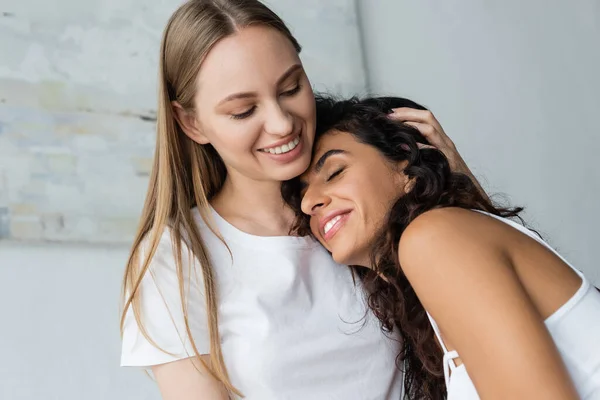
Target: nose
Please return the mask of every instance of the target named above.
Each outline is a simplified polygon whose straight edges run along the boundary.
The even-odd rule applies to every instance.
[[[304,195],[301,202],[301,209],[304,214],[309,215],[315,215],[317,211],[324,208],[331,203],[331,198],[321,190],[317,187],[311,187],[309,186]]]
[[[294,122],[292,114],[276,102],[272,107],[268,110],[265,123],[265,131],[270,134],[283,137],[287,136],[293,132]]]

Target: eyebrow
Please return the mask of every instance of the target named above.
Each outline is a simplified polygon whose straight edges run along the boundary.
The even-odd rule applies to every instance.
[[[340,154],[347,154],[347,152],[343,150],[339,149],[332,149],[323,154],[319,159],[315,165],[314,168],[315,173],[319,173],[323,167],[328,158],[335,155]],[[301,193],[310,185],[304,179],[300,178],[299,181],[300,191]]]
[[[235,93],[228,96],[220,101],[218,105],[220,105],[229,101],[237,99],[244,99],[249,98],[256,97],[256,92],[241,92],[239,93]],[[302,64],[295,64],[288,68],[284,74],[276,81],[276,86],[280,85],[294,73],[302,68]]]
[[[320,171],[323,167],[328,158],[334,155],[341,154],[346,154],[347,152],[343,150],[339,149],[332,149],[323,154],[316,163],[314,168],[316,173],[319,173]]]

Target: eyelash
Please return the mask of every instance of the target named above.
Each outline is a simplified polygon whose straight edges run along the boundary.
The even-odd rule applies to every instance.
[[[326,180],[328,182],[330,181],[339,175],[343,172],[345,168],[343,167],[341,168],[340,168],[329,176]]]
[[[252,115],[256,108],[256,106],[252,106],[250,109],[244,112],[239,114],[235,114],[231,115],[231,118],[234,119],[239,120],[247,118]],[[283,96],[290,97],[295,95],[296,94],[302,89],[302,85],[299,83],[297,83],[296,87],[281,94]]]
[[[249,110],[239,114],[232,114],[231,117],[233,119],[244,119],[252,115],[256,107],[257,106],[252,106]]]
[[[292,96],[296,94],[301,90],[302,86],[302,85],[298,82],[294,88],[285,92],[282,93],[282,95],[288,97]]]

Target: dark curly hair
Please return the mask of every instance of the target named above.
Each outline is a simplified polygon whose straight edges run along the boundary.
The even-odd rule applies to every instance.
[[[392,108],[407,107],[425,110],[421,105],[404,98],[392,97],[340,100],[321,95],[317,97],[317,125],[316,140],[328,131],[335,130],[352,134],[357,141],[376,148],[387,159],[395,162],[408,161],[404,173],[410,178],[415,178],[412,190],[398,199],[389,212],[371,252],[372,269],[353,267],[354,273],[362,279],[368,295],[368,304],[381,323],[382,329],[388,332],[398,329],[403,339],[396,363],[404,373],[405,395],[407,399],[445,399],[446,390],[443,374],[443,354],[423,306],[403,272],[397,256],[400,237],[410,222],[426,211],[438,208],[447,207],[482,210],[501,217],[517,217],[523,208],[502,208],[494,206],[466,175],[451,171],[447,158],[440,151],[430,148],[419,149],[417,143],[428,143],[419,131],[411,126],[390,119],[388,115]],[[301,213],[301,183],[297,178],[286,182],[282,186],[282,194],[285,200],[296,212],[297,218],[292,234],[310,235],[309,217]]]

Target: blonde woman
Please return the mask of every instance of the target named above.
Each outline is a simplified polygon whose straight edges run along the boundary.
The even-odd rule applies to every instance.
[[[138,234],[135,239],[124,277],[124,309],[122,319],[122,365],[150,368],[165,400],[208,400],[242,396],[248,399],[397,399],[401,397],[402,375],[395,366],[399,338],[385,336],[366,306],[361,285],[354,282],[349,269],[336,264],[319,243],[310,238],[288,236],[295,215],[283,202],[280,191],[281,181],[300,175],[309,166],[315,131],[315,99],[298,55],[300,46],[281,20],[258,0],[192,0],[181,6],[173,15],[165,28],[160,51],[159,97],[156,148],[150,182]],[[392,116],[415,125],[460,168],[467,169],[432,115],[401,109]]]

